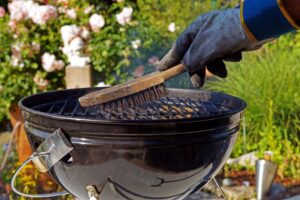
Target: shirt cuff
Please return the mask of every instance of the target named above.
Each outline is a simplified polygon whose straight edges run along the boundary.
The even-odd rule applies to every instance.
[[[242,0],[240,9],[241,11],[241,22],[246,33],[249,39],[253,41],[261,41],[267,39],[274,38],[278,37],[283,34],[300,29],[300,26],[296,22],[290,15],[285,8],[281,0]]]

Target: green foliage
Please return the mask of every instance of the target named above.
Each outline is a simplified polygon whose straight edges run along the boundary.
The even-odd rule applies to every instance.
[[[7,109],[23,97],[39,92],[64,88],[64,71],[47,72],[42,68],[41,57],[45,52],[55,55],[57,60],[62,60],[67,64],[67,58],[61,50],[63,43],[61,37],[60,28],[65,25],[75,24],[78,26],[89,29],[89,19],[92,14],[101,14],[105,20],[105,26],[98,32],[91,32],[91,38],[88,42],[87,49],[85,53],[91,57],[91,61],[94,71],[95,83],[102,81],[109,84],[115,84],[123,81],[131,77],[131,73],[137,66],[144,66],[147,72],[153,70],[153,66],[148,64],[148,59],[152,56],[160,57],[171,47],[172,43],[181,31],[195,18],[202,13],[210,10],[216,7],[228,7],[231,3],[221,3],[222,1],[217,1],[213,2],[207,0],[187,2],[183,0],[178,1],[164,0],[166,1],[132,0],[128,0],[120,3],[111,1],[99,1],[93,0],[87,1],[79,0],[81,1],[70,0],[65,4],[50,0],[48,3],[55,6],[59,12],[58,17],[50,20],[44,25],[40,25],[33,23],[31,19],[26,19],[18,21],[15,28],[9,26],[10,17],[8,12],[0,21],[0,121],[6,117]],[[129,6],[133,8],[133,13],[132,20],[127,24],[123,26],[117,22],[116,15],[121,12],[123,8]],[[21,53],[20,57],[22,62],[12,65],[12,57],[16,45]],[[75,19],[70,18],[63,12],[59,10],[74,9],[77,15]],[[173,22],[177,25],[175,33],[168,31],[168,25]],[[141,46],[137,49],[133,48],[131,42],[136,40],[141,40]],[[40,46],[40,50],[33,50],[34,43]],[[38,85],[37,80],[45,82],[44,86]],[[91,7],[90,13],[86,13],[85,9]]]
[[[11,104],[15,103],[24,97],[41,91],[57,89],[64,87],[64,72],[58,72],[48,73],[44,71],[41,65],[41,55],[45,52],[53,53],[58,58],[62,58],[62,55],[57,51],[61,45],[61,40],[59,36],[60,25],[51,20],[47,25],[37,25],[28,20],[20,22],[16,25],[18,29],[13,31],[8,25],[9,21],[9,17],[7,14],[4,18],[0,18],[0,87],[0,121],[7,116],[8,110]],[[15,66],[11,65],[12,60],[11,56],[13,52],[13,47],[17,45],[21,48],[21,54],[22,64]],[[34,77],[42,78],[51,82],[46,88],[40,88],[33,80]],[[34,43],[38,44],[41,48],[40,50],[36,51],[31,50]]]
[[[125,80],[128,74],[123,73],[122,69],[129,66],[130,62],[129,58],[133,52],[130,39],[135,40],[128,36],[129,31],[137,26],[137,21],[131,21],[130,24],[125,27],[119,25],[114,17],[106,18],[106,25],[101,31],[92,33],[92,38],[89,45],[92,59],[92,63],[94,67],[95,71],[100,72],[96,75],[107,83],[112,84],[119,81]],[[117,13],[121,11],[121,8],[125,5],[121,4],[113,4],[105,10],[105,16],[113,16]],[[101,8],[102,13],[104,12],[103,8]]]
[[[264,151],[271,150],[274,154],[274,160],[280,164],[279,174],[297,177],[300,177],[300,133],[300,120],[299,116],[300,104],[300,93],[299,88],[300,76],[299,63],[298,61],[300,57],[298,45],[291,45],[300,35],[287,35],[275,43],[269,45],[264,49],[258,52],[247,53],[243,62],[234,64],[229,64],[229,77],[224,80],[213,81],[208,84],[208,88],[214,90],[222,91],[244,99],[248,103],[248,107],[245,113],[246,124],[247,128],[247,151],[258,150],[261,156]],[[242,137],[239,138],[233,154],[235,156],[241,155],[244,151],[244,147]]]

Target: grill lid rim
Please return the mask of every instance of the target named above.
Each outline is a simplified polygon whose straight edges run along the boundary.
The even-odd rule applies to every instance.
[[[36,94],[22,98],[18,103],[18,105],[21,109],[24,117],[26,120],[30,121],[26,115],[36,115],[40,116],[44,118],[53,119],[59,121],[69,121],[78,123],[103,124],[117,124],[115,125],[124,124],[137,124],[141,125],[143,124],[147,125],[151,124],[180,123],[192,122],[203,121],[207,121],[211,120],[224,118],[229,117],[235,115],[239,113],[242,115],[243,112],[247,106],[246,102],[240,98],[236,97],[223,93],[219,92],[195,90],[184,89],[168,88],[167,91],[174,91],[177,93],[191,92],[191,91],[199,93],[216,95],[220,95],[229,99],[231,99],[239,103],[239,107],[233,110],[228,111],[225,113],[209,114],[205,114],[200,116],[188,118],[178,119],[158,119],[148,120],[150,119],[128,120],[100,119],[72,117],[59,115],[56,115],[52,113],[42,112],[28,107],[24,105],[24,102],[41,95],[48,95],[55,94],[58,92],[76,91],[85,90],[90,91],[88,90],[102,89],[100,88],[83,88],[81,89],[70,89],[46,92]]]

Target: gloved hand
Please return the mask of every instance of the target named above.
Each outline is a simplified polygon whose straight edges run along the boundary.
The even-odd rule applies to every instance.
[[[246,34],[240,21],[240,9],[238,8],[221,11],[216,11],[210,12],[199,17],[181,34],[171,49],[160,62],[158,66],[158,70],[165,70],[178,64],[183,62],[191,77],[191,80],[194,86],[199,88],[203,86],[205,79],[205,74],[206,68],[212,73],[220,77],[226,78],[227,74],[227,70],[223,61],[240,61],[242,58],[242,51],[247,51],[259,49],[266,41],[254,42],[249,39]]]

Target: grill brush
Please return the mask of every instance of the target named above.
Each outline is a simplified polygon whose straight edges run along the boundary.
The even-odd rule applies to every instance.
[[[169,79],[174,77],[184,72],[185,70],[183,63],[164,71],[160,72],[155,72],[145,76],[129,81],[125,83],[108,88],[94,92],[90,93],[79,98],[80,105],[83,107],[88,107],[100,105],[105,104],[115,105],[119,107],[123,107],[135,105],[140,105],[144,103],[149,101],[153,101],[161,98],[167,95],[167,90],[165,89],[164,82]]]

